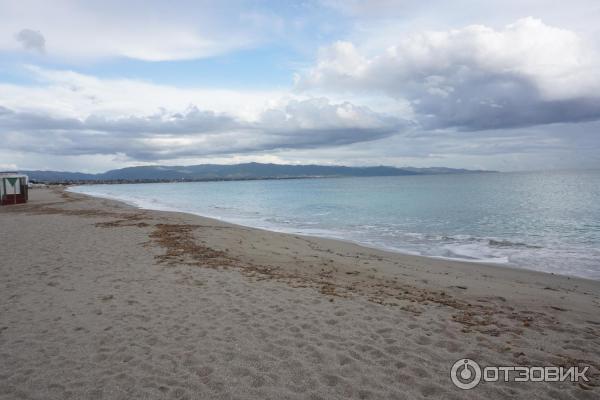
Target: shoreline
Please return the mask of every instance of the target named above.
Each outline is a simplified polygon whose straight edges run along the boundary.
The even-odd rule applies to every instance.
[[[0,222],[11,229],[2,235],[0,278],[0,355],[0,398],[28,397],[65,398],[168,397],[327,398],[463,397],[596,398],[600,389],[600,282],[504,266],[434,259],[374,249],[344,241],[250,228],[192,214],[139,209],[125,203],[57,189],[33,189],[29,204],[0,208]],[[448,374],[454,361],[467,356],[484,365],[590,365],[590,383],[486,384],[468,392],[453,387]]]
[[[237,227],[285,235],[303,237],[308,239],[325,240],[361,247],[367,250],[382,252],[405,257],[412,257],[423,258],[426,260],[444,262],[453,262],[481,267],[507,268],[513,271],[522,271],[571,279],[595,282],[600,283],[600,280],[572,275],[560,274],[521,267],[508,263],[500,263],[489,261],[475,259],[471,260],[437,256],[430,256],[419,254],[413,254],[399,250],[386,248],[382,246],[370,246],[364,243],[348,239],[314,235],[307,233],[301,233],[289,232],[240,224],[222,219],[212,216],[208,216],[197,213],[177,210],[157,209],[144,207],[128,201],[109,196],[94,195],[85,193],[75,192],[68,189],[71,187],[66,187],[64,191],[75,195],[112,201],[137,210],[143,210],[179,214],[202,218],[216,222],[227,224]]]
[[[568,280],[577,280],[594,284],[598,284],[600,290],[600,280],[583,277],[536,270],[503,263],[488,262],[480,260],[466,260],[408,253],[397,250],[374,246],[370,246],[364,243],[347,239],[313,235],[309,234],[280,231],[240,224],[213,217],[190,212],[175,210],[166,210],[147,208],[136,205],[123,200],[107,196],[106,197],[64,190],[71,194],[111,201],[136,210],[144,210],[153,212],[179,214],[191,217],[196,217],[219,223],[233,226],[242,229],[254,230],[292,237],[302,237],[308,239],[330,241],[334,245],[338,242],[346,245],[355,246],[362,248],[366,251],[380,252],[392,257],[396,255],[402,257],[421,259],[425,262],[430,262],[444,264],[459,264],[466,268],[472,267],[476,269],[492,267],[494,269],[507,269],[512,272],[517,274],[522,272],[526,274],[531,273],[534,275],[540,274],[544,276],[562,278]]]
[[[65,191],[73,194],[98,198],[115,201],[136,209],[163,212],[169,212],[186,214],[221,222],[241,227],[289,235],[296,235],[311,238],[325,239],[338,241],[363,247],[367,249],[383,251],[406,256],[422,257],[429,259],[467,263],[481,264],[497,266],[503,266],[514,269],[521,269],[554,275],[556,274],[543,271],[538,271],[517,266],[508,262],[500,262],[488,261],[480,259],[466,259],[438,256],[431,256],[420,254],[414,254],[406,250],[398,249],[384,246],[372,245],[355,240],[301,232],[293,232],[283,229],[279,230],[275,227],[271,228],[257,227],[234,222],[214,216],[205,215],[198,213],[165,208],[165,209],[145,207],[135,203],[134,201],[129,201],[106,195],[83,193],[70,190],[73,187],[78,187],[82,185],[66,186]],[[557,274],[562,276],[568,276],[572,278],[577,278],[590,280],[594,279],[569,275],[565,275]],[[346,177],[336,178],[337,179],[343,179]]]
[[[595,279],[583,276],[564,274],[544,271],[521,266],[514,264],[507,260],[502,262],[490,260],[474,258],[470,259],[455,257],[449,257],[419,254],[405,250],[389,247],[383,245],[371,244],[348,238],[327,236],[310,233],[285,231],[285,228],[252,226],[230,221],[214,216],[209,216],[189,211],[183,211],[175,209],[146,207],[138,204],[134,200],[129,201],[107,195],[89,194],[70,190],[81,185],[67,186],[64,191],[78,195],[93,197],[109,200],[121,203],[139,210],[147,210],[161,212],[169,212],[186,214],[230,224],[241,227],[289,235],[297,235],[309,238],[314,238],[332,240],[352,244],[363,247],[367,249],[387,252],[403,256],[420,257],[430,260],[446,261],[478,265],[482,265],[519,270],[529,271],[556,276],[568,277],[572,279],[580,279],[600,282],[600,279]]]

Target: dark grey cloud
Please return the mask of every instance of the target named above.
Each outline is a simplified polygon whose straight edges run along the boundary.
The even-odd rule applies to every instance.
[[[600,164],[600,121],[576,124],[561,124],[511,129],[489,130],[480,132],[447,130],[441,131],[429,131],[415,130],[374,141],[338,147],[333,151],[329,149],[319,149],[307,151],[298,150],[280,153],[282,159],[305,163],[320,163],[324,162],[353,165],[376,165],[381,164],[403,166],[441,166],[489,169],[508,171],[526,170],[585,168],[598,168]]]
[[[30,29],[23,29],[15,35],[16,40],[27,50],[38,51],[36,52],[45,53],[45,46],[46,42],[44,36],[39,31],[35,31]]]
[[[105,116],[91,115],[84,119],[54,117],[47,114],[15,111],[0,105],[0,128],[3,132],[3,147],[14,150],[57,155],[122,154],[133,160],[149,161],[222,154],[244,153],[280,149],[307,149],[371,141],[392,135],[403,129],[406,125],[403,121],[376,113],[367,108],[348,103],[332,104],[325,99],[312,99],[301,101],[290,101],[284,107],[265,110],[256,121],[249,121],[192,107],[181,113],[168,113],[164,111],[153,115],[110,118]]]
[[[424,129],[436,129],[451,128],[474,131],[558,123],[582,122],[600,119],[600,51],[573,32],[546,25],[541,21],[526,17],[500,30],[478,25],[452,31],[419,33],[398,38],[398,44],[376,52],[363,50],[349,42],[339,42],[322,50],[316,64],[298,80],[299,90],[321,90],[339,92],[377,93],[396,99],[408,100],[415,113],[415,118]]]
[[[91,115],[81,122],[82,128],[91,131],[118,134],[122,136],[149,137],[156,135],[204,134],[211,132],[221,132],[241,127],[242,123],[230,116],[223,114],[218,114],[212,111],[201,110],[193,105],[183,112],[179,113],[168,113],[164,111],[156,114],[141,117],[137,116],[129,116],[113,118],[95,115]]]
[[[600,97],[580,96],[567,99],[545,99],[536,86],[529,80],[521,76],[503,73],[474,73],[468,77],[459,78],[455,75],[447,76],[446,80],[450,82],[453,91],[441,95],[426,85],[413,84],[405,93],[412,102],[413,108],[418,115],[419,120],[424,129],[456,128],[462,130],[477,131],[495,129],[506,129],[556,123],[576,123],[600,119]]]

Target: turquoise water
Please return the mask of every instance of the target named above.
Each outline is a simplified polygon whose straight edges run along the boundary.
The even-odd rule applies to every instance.
[[[579,171],[573,172],[488,174],[322,179],[108,185],[76,186],[73,191],[122,200],[143,208],[190,212],[252,227],[350,240],[371,246],[412,254],[472,261],[491,262],[562,274],[600,279],[600,171]]]

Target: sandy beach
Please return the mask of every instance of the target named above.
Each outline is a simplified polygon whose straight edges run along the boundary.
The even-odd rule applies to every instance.
[[[540,399],[598,399],[600,395],[600,282],[497,266],[446,261],[380,251],[345,242],[257,230],[188,214],[141,210],[114,201],[73,194],[58,188],[30,190],[30,203],[0,208],[0,399],[8,399],[402,399],[517,398]],[[469,357],[482,365],[589,366],[589,382],[482,383],[472,390],[461,390],[452,384],[449,371],[456,360]]]

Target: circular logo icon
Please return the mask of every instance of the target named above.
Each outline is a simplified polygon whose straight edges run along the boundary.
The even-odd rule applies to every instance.
[[[470,359],[460,359],[453,364],[450,375],[451,375],[451,379],[455,386],[461,389],[467,390],[476,387],[479,383],[482,376],[482,372],[480,366],[474,361]]]

